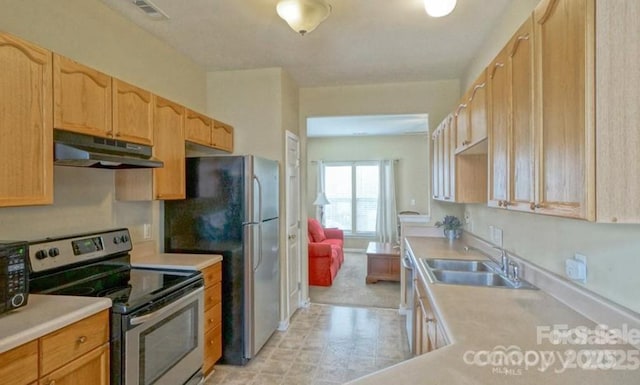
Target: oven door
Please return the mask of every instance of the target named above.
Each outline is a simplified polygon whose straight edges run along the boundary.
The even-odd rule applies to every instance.
[[[192,383],[194,377],[201,377],[204,350],[203,345],[204,289],[200,287],[180,297],[157,309],[153,309],[142,314],[132,314],[127,317],[127,329],[124,336],[125,350],[125,365],[124,372],[127,385],[174,385]]]

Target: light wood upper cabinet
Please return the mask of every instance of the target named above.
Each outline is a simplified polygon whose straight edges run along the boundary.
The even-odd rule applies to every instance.
[[[489,206],[503,207],[508,200],[510,135],[510,105],[511,101],[510,94],[511,89],[508,74],[508,54],[506,46],[489,66],[487,79],[489,100],[488,106],[489,118],[489,144],[488,157],[489,171],[488,175],[489,179],[488,185],[489,189],[488,202]]]
[[[185,140],[206,146],[211,146],[212,144],[213,119],[209,117],[186,108],[185,129]]]
[[[524,211],[530,210],[530,203],[534,198],[534,164],[535,160],[534,141],[534,120],[533,107],[534,101],[533,97],[534,93],[534,42],[533,21],[530,17],[520,28],[513,37],[509,45],[508,71],[510,80],[511,109],[510,114],[510,144],[508,174],[508,198],[505,203],[509,209]]]
[[[456,136],[455,145],[455,152],[457,153],[464,150],[470,143],[468,139],[469,136],[470,122],[469,106],[468,103],[469,93],[467,92],[462,98],[460,103],[457,107],[454,113],[455,121]]]
[[[533,92],[533,23],[530,17],[521,27],[489,67],[488,78],[490,132],[489,133],[489,206],[525,211],[530,211],[530,203],[534,198],[534,169]]]
[[[232,126],[217,120],[214,120],[214,124],[212,136],[212,146],[221,150],[229,152],[233,152],[233,146],[234,130]]]
[[[460,203],[475,203],[486,202],[487,196],[487,155],[483,153],[455,154],[456,132],[456,120],[453,115],[448,115],[432,134],[433,146],[432,179],[433,199],[449,202]]]
[[[172,199],[184,199],[186,195],[185,168],[185,140],[184,127],[185,107],[160,97],[156,97],[154,119],[155,135],[154,156],[164,162],[164,168],[153,169],[153,184],[154,198],[163,200]]]
[[[0,92],[0,103],[2,110],[0,117],[0,182],[0,206],[16,206],[49,204],[53,203],[53,178],[52,55],[50,51],[41,48],[7,34],[0,33]]]
[[[112,131],[107,135],[112,135],[117,139],[148,145],[153,145],[153,97],[152,93],[117,79],[113,78],[112,84],[113,94],[113,122]]]
[[[456,122],[457,126],[456,133],[456,153],[462,152],[474,146],[483,141],[487,138],[487,99],[486,92],[487,88],[486,75],[484,70],[471,87],[465,94],[456,110]]]
[[[640,205],[637,200],[640,195],[640,72],[638,66],[640,59],[640,47],[637,39],[640,34],[640,2],[636,0],[596,1],[596,41],[595,45],[596,77],[596,125],[597,169],[596,173],[597,221],[607,223],[640,223]]]
[[[60,129],[103,137],[112,137],[112,86],[111,77],[60,55],[54,53],[53,58],[54,106],[54,127]]]
[[[593,96],[594,69],[593,54],[594,2],[590,0],[544,0],[534,10],[536,83],[535,94],[535,122],[538,159],[536,163],[536,199],[530,203],[530,210],[546,214],[577,218],[594,219],[595,149],[594,145]]]

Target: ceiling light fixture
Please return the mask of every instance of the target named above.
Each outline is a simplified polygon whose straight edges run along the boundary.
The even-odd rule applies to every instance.
[[[456,7],[457,0],[424,0],[424,6],[426,11],[429,16],[434,17],[441,17],[449,15]]]
[[[290,27],[301,35],[311,32],[323,21],[328,17],[331,11],[331,6],[323,0],[282,0],[278,2],[276,10],[279,16],[287,22]]]

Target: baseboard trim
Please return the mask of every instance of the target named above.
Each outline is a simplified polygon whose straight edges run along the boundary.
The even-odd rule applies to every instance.
[[[289,320],[283,320],[285,321],[280,321],[277,330],[280,331],[285,331],[289,329],[290,324]]]

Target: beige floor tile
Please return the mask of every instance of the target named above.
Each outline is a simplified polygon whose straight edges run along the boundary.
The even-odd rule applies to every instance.
[[[247,366],[218,365],[214,374],[207,381],[205,385],[339,385],[402,361],[410,356],[404,330],[404,318],[393,309],[372,309],[313,304],[309,307],[298,311],[292,319],[289,329],[285,332],[277,331],[258,354]]]

